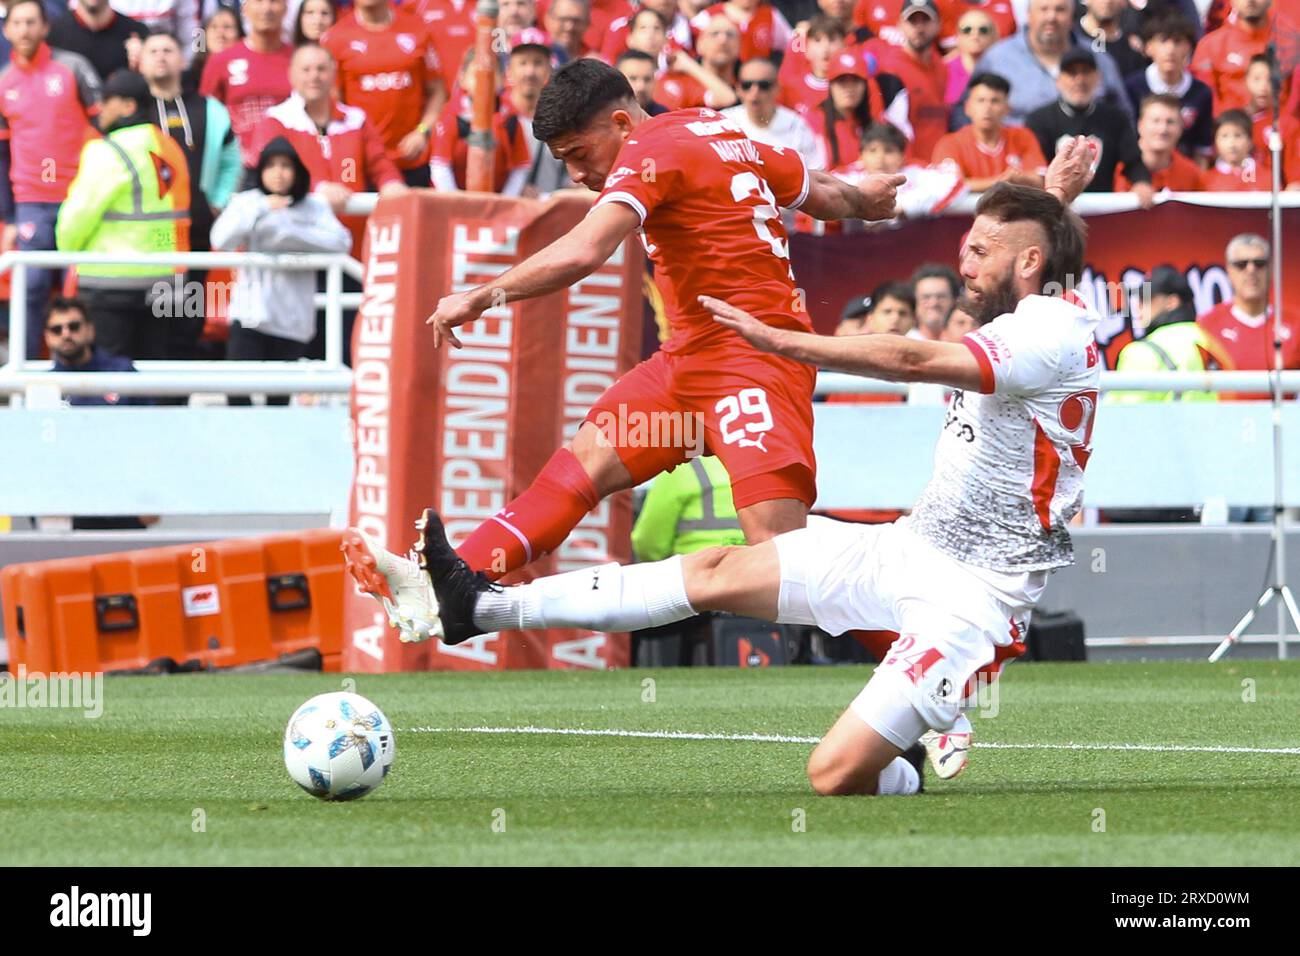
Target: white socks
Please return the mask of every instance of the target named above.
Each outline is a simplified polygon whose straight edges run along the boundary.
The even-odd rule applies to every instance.
[[[900,756],[896,758],[879,773],[876,795],[880,796],[889,795],[908,795],[915,794],[919,791],[920,779],[918,772],[912,764]]]
[[[696,613],[687,599],[681,556],[675,556],[664,561],[624,566],[613,563],[541,578],[526,584],[480,594],[473,615],[475,625],[488,631],[569,627],[613,632],[647,628],[689,618]]]

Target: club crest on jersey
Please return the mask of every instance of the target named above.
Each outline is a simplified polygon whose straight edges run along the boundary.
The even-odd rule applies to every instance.
[[[367,52],[367,42],[363,39],[352,39],[349,44],[349,48],[356,53],[363,54]]]
[[[46,95],[53,97],[57,97],[63,95],[63,84],[62,77],[57,75],[53,75],[46,78]]]
[[[244,58],[237,58],[230,61],[228,65],[228,79],[229,85],[234,86],[246,85],[249,81],[249,61]]]
[[[416,44],[414,36],[408,33],[401,33],[396,36],[396,43],[401,50],[408,55],[414,52]]]

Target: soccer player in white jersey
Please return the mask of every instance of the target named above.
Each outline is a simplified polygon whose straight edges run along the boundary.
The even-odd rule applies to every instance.
[[[416,556],[428,579],[407,560],[370,546],[376,570],[386,575],[405,619],[422,618],[426,626],[403,637],[431,631],[450,644],[496,630],[559,627],[614,631],[660,626],[709,609],[820,628],[835,635],[852,629],[895,630],[901,635],[866,686],[812,752],[806,772],[818,794],[912,794],[921,789],[917,741],[929,730],[949,731],[972,696],[974,677],[1016,645],[1053,569],[1073,562],[1067,523],[1080,510],[1101,366],[1093,334],[1100,317],[1068,290],[1083,268],[1085,226],[1067,206],[1090,178],[1090,149],[1080,137],[1057,153],[1043,189],[1001,182],[983,194],[960,255],[965,291],[959,306],[980,325],[959,344],[891,336],[833,337],[775,328],[720,300],[700,298],[719,321],[760,349],[816,365],[888,380],[933,382],[954,388],[936,451],[934,473],[910,515],[888,525],[856,525],[821,519],[758,545],[710,549],[652,564],[598,566],[503,588],[470,570],[448,545],[437,513],[426,510]]]

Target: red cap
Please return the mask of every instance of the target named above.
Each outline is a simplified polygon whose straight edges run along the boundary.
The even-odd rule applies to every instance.
[[[511,41],[511,51],[521,47],[530,46],[541,47],[550,52],[551,46],[551,38],[547,32],[537,27],[527,27],[515,35]]]
[[[830,81],[847,76],[855,76],[867,81],[869,77],[865,63],[859,54],[847,50],[839,53],[832,61],[828,75]]]

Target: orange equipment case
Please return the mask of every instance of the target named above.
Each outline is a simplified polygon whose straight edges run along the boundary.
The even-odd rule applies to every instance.
[[[344,575],[340,531],[325,529],[257,538],[240,538],[127,552],[11,565],[0,570],[0,594],[12,672],[21,665],[33,673],[140,670],[161,659],[215,669],[268,660],[314,647],[320,651],[324,670],[339,670],[342,640]]]

